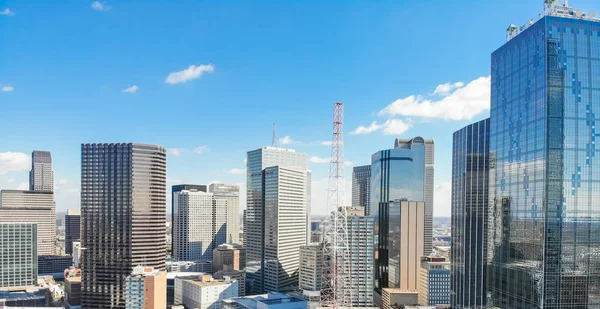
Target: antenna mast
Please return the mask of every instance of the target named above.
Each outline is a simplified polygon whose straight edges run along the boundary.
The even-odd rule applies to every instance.
[[[345,206],[344,152],[343,133],[343,103],[337,101],[334,105],[333,133],[332,140],[331,160],[329,178],[327,212],[330,216],[324,224],[324,257],[321,299],[321,307],[352,307],[351,284],[349,266],[349,257],[347,221]]]
[[[276,123],[273,123],[273,130],[272,143],[272,147],[278,147],[277,143],[276,134]]]

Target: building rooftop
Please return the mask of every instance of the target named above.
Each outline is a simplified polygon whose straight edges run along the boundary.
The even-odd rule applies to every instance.
[[[261,304],[268,305],[272,305],[285,303],[289,304],[298,303],[305,303],[308,301],[295,297],[289,296],[285,294],[277,292],[272,292],[267,294],[255,295],[243,297],[234,298],[223,300],[224,302],[229,303],[235,303],[249,309],[256,309]]]
[[[196,278],[204,274],[205,273],[199,272],[167,272],[167,279],[172,279],[184,277],[196,277]]]

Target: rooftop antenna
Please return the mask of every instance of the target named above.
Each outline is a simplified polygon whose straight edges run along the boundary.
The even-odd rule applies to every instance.
[[[276,134],[276,123],[273,123],[273,132],[272,143],[272,147],[278,147],[277,143]]]

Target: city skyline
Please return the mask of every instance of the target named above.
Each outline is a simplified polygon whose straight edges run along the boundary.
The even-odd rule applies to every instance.
[[[396,114],[391,102],[413,96],[436,102],[454,100],[489,77],[489,54],[504,42],[504,31],[510,23],[520,24],[543,10],[542,1],[511,1],[498,3],[459,5],[442,1],[423,3],[389,3],[376,10],[369,4],[319,4],[318,11],[297,5],[265,7],[258,4],[238,3],[237,10],[220,3],[205,7],[198,3],[184,2],[168,8],[148,2],[142,15],[129,22],[135,4],[106,2],[110,10],[100,11],[91,7],[91,2],[43,3],[31,6],[9,1],[2,4],[1,10],[8,8],[14,15],[0,15],[0,31],[4,32],[0,76],[0,99],[3,109],[0,119],[0,188],[21,189],[28,178],[19,172],[29,170],[28,154],[32,148],[52,151],[55,176],[57,212],[79,207],[79,164],[79,144],[92,141],[118,142],[132,140],[168,147],[168,184],[221,182],[240,185],[240,192],[245,192],[244,151],[271,144],[272,122],[278,122],[278,145],[308,153],[313,174],[312,212],[320,215],[325,208],[329,147],[331,103],[339,100],[346,104],[346,158],[357,166],[368,164],[371,151],[386,148],[395,137],[426,136],[437,140],[435,216],[450,216],[451,132],[490,115],[486,108],[475,114],[456,115],[459,120]],[[169,9],[174,10],[163,18],[179,21],[161,31],[144,20]],[[171,73],[186,71],[199,76],[199,78],[176,84],[166,82]],[[600,5],[592,0],[577,0],[573,5],[587,11],[600,11]],[[102,118],[115,109],[122,111],[119,117],[111,117],[111,126],[102,130]],[[446,31],[441,40],[430,40],[444,24],[452,24],[455,31]],[[331,69],[320,73],[315,83],[314,67],[328,64]],[[174,122],[164,114],[183,110]],[[403,31],[412,25],[422,25],[422,31]],[[240,211],[245,207],[245,195],[240,193]],[[433,18],[428,14],[434,8],[442,14]],[[81,31],[70,30],[71,24],[80,24]],[[405,32],[404,41],[396,39],[399,32]],[[197,33],[199,40],[191,40],[189,33]],[[195,119],[206,114],[212,115],[199,122]],[[50,16],[64,15],[64,19],[57,21]],[[124,34],[113,30],[131,27]],[[47,40],[61,33],[60,41]],[[260,112],[249,106],[264,105]],[[281,25],[274,30],[267,26],[274,23]],[[128,116],[141,112],[132,122]],[[316,19],[315,24],[305,23],[309,18]],[[248,22],[248,30],[237,25]],[[173,51],[165,50],[164,46],[175,46]],[[334,20],[347,20],[337,26]],[[406,50],[406,43],[417,48]],[[369,134],[350,134],[358,130]],[[345,178],[351,180],[350,167]],[[49,27],[45,21],[58,22]],[[216,127],[225,122],[228,128]]]

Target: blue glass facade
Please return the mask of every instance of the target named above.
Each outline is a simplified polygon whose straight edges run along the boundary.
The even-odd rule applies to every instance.
[[[451,260],[452,267],[451,300],[452,308],[485,308],[486,300],[487,278],[486,274],[489,185],[489,134],[490,118],[469,125],[453,134],[452,170],[452,235]]]
[[[595,125],[600,107],[600,22],[580,19],[546,16],[523,31],[492,54],[492,86],[490,136],[490,219],[489,249],[490,262],[488,267],[489,305],[502,308],[600,308],[600,169],[600,157],[596,155],[595,141],[598,135]]]
[[[389,220],[392,215],[400,216],[399,203],[389,203],[395,200],[425,201],[426,189],[426,176],[425,161],[426,147],[422,138],[417,137],[410,148],[398,148],[379,151],[372,155],[371,174],[371,213],[375,218],[375,234],[377,238],[375,268],[375,287],[379,292],[382,288],[395,287],[394,283],[390,284],[389,276],[390,272],[398,274],[400,269],[390,270],[389,260],[400,256],[400,250],[397,239],[393,239],[389,236],[399,230],[399,226],[395,226],[399,220]],[[389,205],[397,205],[396,209]]]

